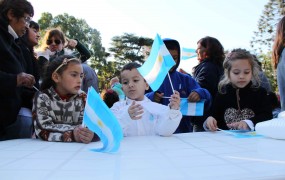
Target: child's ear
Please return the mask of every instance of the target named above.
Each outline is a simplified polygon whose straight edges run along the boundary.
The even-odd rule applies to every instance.
[[[149,86],[147,82],[146,84],[146,86],[145,90],[149,90]]]
[[[58,81],[59,83],[59,74],[55,72],[56,73],[52,73],[52,80],[57,83]]]

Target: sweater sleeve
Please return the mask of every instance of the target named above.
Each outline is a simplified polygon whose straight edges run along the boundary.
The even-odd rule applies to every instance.
[[[200,99],[204,99],[205,101],[205,109],[209,109],[210,108],[212,103],[212,99],[211,95],[207,89],[203,88],[201,88],[199,84],[191,77],[190,77],[188,81],[188,87],[191,87],[190,90],[191,91],[197,92],[199,94],[200,98]]]
[[[265,89],[264,88],[260,88],[259,96],[258,100],[260,100],[260,103],[256,103],[258,104],[258,108],[256,108],[255,115],[253,118],[250,118],[254,125],[256,125],[256,123],[261,122],[267,120],[271,120],[273,118],[271,105],[270,100]]]
[[[223,101],[224,97],[222,94],[218,93],[215,98],[213,102],[213,111],[211,116],[216,119],[218,128],[226,130],[230,129],[228,128],[224,119],[224,113],[225,109],[224,104],[225,102]]]
[[[111,110],[114,114],[115,116],[118,120],[121,127],[123,131],[124,136],[127,136],[125,135],[129,134],[131,123],[132,120],[130,116],[129,115],[128,110],[129,106],[128,105],[124,105],[125,101],[116,102],[111,108]]]
[[[76,125],[62,124],[58,123],[54,123],[56,120],[56,118],[50,104],[50,98],[45,94],[41,92],[37,92],[35,96],[33,104],[33,115],[35,130],[36,135],[42,139],[46,141],[74,141],[73,132],[74,128],[75,129]],[[80,117],[82,122],[83,109]]]
[[[81,62],[85,62],[87,60],[91,57],[91,54],[89,50],[82,44],[76,39],[77,43],[76,48],[77,50],[80,54],[80,58]]]
[[[182,118],[182,114],[180,111],[180,110],[169,109],[169,107],[166,108],[168,108],[167,113],[163,113],[160,117],[159,116],[158,123],[155,129],[156,133],[157,134],[161,136],[171,136],[175,131],[179,125],[180,122]],[[164,110],[163,112],[165,112]]]

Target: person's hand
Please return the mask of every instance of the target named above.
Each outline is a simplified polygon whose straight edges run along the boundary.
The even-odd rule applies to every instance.
[[[211,131],[217,131],[218,126],[217,125],[217,121],[215,120],[216,119],[211,116],[209,116],[206,120],[206,127]]]
[[[245,121],[241,121],[239,122],[235,122],[227,124],[227,125],[230,129],[245,130],[250,130],[250,128]]]
[[[188,101],[191,102],[195,102],[200,101],[200,97],[198,93],[194,91],[190,93],[188,97]]]
[[[154,102],[160,103],[160,102],[163,97],[164,93],[156,92],[155,91],[154,98]]]
[[[132,120],[136,120],[141,119],[142,115],[144,111],[143,112],[143,108],[140,104],[136,104],[134,100],[128,109],[129,116],[130,116]]]
[[[90,130],[87,128],[81,126],[77,126],[73,131],[74,135],[74,138],[76,142],[81,142],[87,144],[91,142],[94,136],[94,133]]]
[[[78,42],[76,40],[72,39],[67,39],[68,43],[67,42],[67,47],[70,49],[74,49],[77,45]]]
[[[178,91],[175,91],[174,94],[171,95],[170,101],[169,105],[171,109],[176,109],[177,111],[180,107],[180,95]]]
[[[17,77],[17,86],[24,86],[30,88],[32,88],[35,83],[35,79],[33,75],[22,72],[23,73],[18,74]]]

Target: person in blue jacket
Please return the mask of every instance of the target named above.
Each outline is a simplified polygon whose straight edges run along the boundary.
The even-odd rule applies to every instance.
[[[180,46],[178,41],[173,39],[163,39],[166,46],[173,58],[176,63],[176,65],[172,67],[169,71],[169,75],[171,80],[171,82],[170,81],[167,75],[162,84],[158,90],[154,92],[150,92],[145,95],[153,101],[166,105],[169,104],[169,98],[173,94],[173,90],[171,84],[172,82],[174,90],[180,93],[180,98],[187,98],[189,102],[196,102],[205,99],[205,106],[204,110],[210,106],[211,102],[211,96],[208,90],[201,88],[199,84],[190,76],[186,74],[181,73],[176,70],[180,63]],[[193,125],[191,121],[194,118],[190,116],[183,116],[183,117],[178,127],[174,133],[182,133],[193,132]]]

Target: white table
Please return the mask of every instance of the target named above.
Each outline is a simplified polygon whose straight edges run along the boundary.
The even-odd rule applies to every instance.
[[[100,147],[101,143],[95,142],[87,145],[78,143],[62,143],[46,142],[34,139],[27,139],[4,141],[0,142],[0,180],[6,180],[20,179],[29,180],[37,179],[42,180],[56,179],[81,180],[118,180],[143,180],[147,179],[164,180],[178,180],[207,179],[211,180],[230,179],[271,179],[277,180],[285,179],[285,141],[266,138],[262,137],[258,138],[238,138],[219,132],[214,133],[206,132],[198,133],[177,134],[170,137],[161,137],[157,136],[147,137],[131,137],[123,139],[119,152],[114,154],[98,153],[89,150],[91,148]]]

